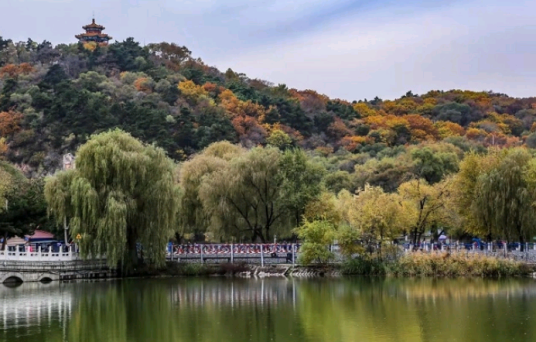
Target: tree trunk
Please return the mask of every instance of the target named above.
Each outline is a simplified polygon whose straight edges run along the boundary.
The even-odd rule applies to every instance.
[[[5,249],[5,245],[6,247],[8,234],[6,231],[4,234],[1,250],[4,251]]]
[[[251,238],[251,242],[254,243],[255,243],[258,236],[258,234],[256,230],[254,230]]]
[[[137,242],[137,238],[133,232],[132,231],[132,230],[127,228],[127,260],[125,260],[125,264],[127,272],[134,269],[138,266],[139,262],[138,254],[136,246]]]
[[[414,228],[412,232],[413,236],[413,244],[414,248],[416,248],[417,240],[417,228],[415,228],[415,230]]]

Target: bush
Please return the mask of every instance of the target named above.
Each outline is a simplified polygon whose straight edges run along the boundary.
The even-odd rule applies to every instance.
[[[342,268],[342,273],[348,275],[352,274],[359,275],[382,275],[386,274],[398,276],[429,276],[452,277],[501,277],[526,275],[531,272],[529,267],[524,263],[508,259],[503,259],[479,254],[467,253],[423,253],[417,252],[407,254],[394,261],[381,261],[377,259],[369,258],[360,258],[347,261]]]
[[[395,275],[418,276],[441,276],[452,277],[465,276],[496,277],[522,275],[529,274],[529,269],[523,263],[508,259],[503,259],[480,254],[466,253],[411,253],[403,256],[396,262],[390,273]]]
[[[180,269],[180,274],[186,276],[198,276],[205,275],[209,274],[209,271],[207,267],[203,264],[184,264]]]
[[[343,265],[341,270],[342,274],[347,275],[385,275],[387,272],[387,264],[383,262],[378,259],[366,258],[357,258],[346,261]]]

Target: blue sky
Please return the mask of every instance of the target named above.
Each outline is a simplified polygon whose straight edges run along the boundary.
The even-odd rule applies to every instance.
[[[491,90],[521,97],[536,95],[536,1],[458,0],[425,1],[419,0],[379,0],[375,1],[325,0],[109,0],[0,0],[0,13],[9,13],[0,20],[0,35],[16,40],[25,40],[29,37],[39,41],[46,39],[56,44],[76,41],[74,37],[95,13],[97,21],[107,27],[107,32],[119,41],[131,36],[143,43],[166,41],[185,45],[208,64],[224,70],[230,67],[253,78],[259,78],[301,89],[314,89],[330,96],[351,100],[375,97],[397,98],[409,90],[420,93],[433,89],[452,89]]]

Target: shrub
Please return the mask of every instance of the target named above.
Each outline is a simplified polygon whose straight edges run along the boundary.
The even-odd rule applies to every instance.
[[[377,259],[363,257],[363,258],[358,258],[349,260],[344,263],[341,270],[342,274],[349,275],[385,275],[387,272],[387,264]]]
[[[398,276],[430,276],[453,277],[501,277],[526,275],[531,272],[529,266],[523,263],[509,259],[504,259],[480,254],[466,253],[423,253],[418,252],[407,254],[393,261],[382,261],[372,258],[361,258],[349,260],[342,266],[342,274],[377,275],[388,274]]]
[[[445,276],[449,277],[466,276],[499,277],[506,276],[523,275],[529,273],[529,269],[523,263],[508,259],[502,259],[481,254],[465,253],[414,253],[406,254],[396,261],[396,267],[392,268],[391,273],[395,275],[418,276]]]

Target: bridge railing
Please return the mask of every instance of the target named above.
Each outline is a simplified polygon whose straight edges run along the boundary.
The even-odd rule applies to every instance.
[[[188,244],[168,246],[167,253],[167,258],[173,261],[185,263],[244,263],[265,265],[266,264],[292,264],[297,263],[300,244],[282,243],[277,244],[271,243],[264,244]]]
[[[299,251],[300,244],[275,244],[271,243],[269,244],[193,244],[173,245],[173,254],[168,248],[168,255],[171,254],[178,256],[203,254],[208,256],[215,255],[233,254],[236,255],[255,255],[277,253],[277,254],[296,253]]]
[[[0,261],[65,261],[69,261],[80,260],[79,256],[74,245],[70,245],[72,246],[68,246],[67,250],[53,251],[51,246],[47,249],[42,249],[40,246],[37,251],[29,249],[26,245],[22,251],[18,248],[14,251],[8,250],[7,245],[4,250],[0,250]]]

